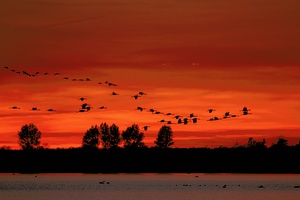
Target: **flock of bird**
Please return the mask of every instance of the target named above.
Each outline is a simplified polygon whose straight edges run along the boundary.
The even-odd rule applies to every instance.
[[[135,109],[141,112],[145,111],[151,113],[155,115],[161,115],[172,118],[167,120],[163,119],[157,122],[169,124],[181,124],[186,125],[190,123],[195,124],[201,119],[194,114],[195,113],[191,113],[185,116],[180,114],[176,114],[169,112],[165,113],[153,108],[146,109],[146,108],[139,106]],[[235,114],[231,114],[229,111],[225,112],[223,116],[215,116],[208,119],[207,121],[216,121],[239,117],[239,116],[253,114],[249,112],[252,110],[246,107],[243,107],[240,111],[240,115]],[[31,77],[44,76],[48,76],[52,75],[48,72],[44,72],[42,73],[40,72],[30,73],[26,71],[18,71],[14,69],[11,69],[5,65],[4,69],[8,70],[14,73]],[[85,97],[81,97],[77,99],[83,103],[79,106],[79,110],[77,112],[81,113],[85,112],[89,112],[93,107],[86,102],[87,98]],[[65,76],[61,78],[65,80],[78,81],[93,81],[89,78],[70,78]],[[148,94],[141,91],[136,94],[130,97],[136,100]],[[103,82],[98,82],[98,84],[105,84],[110,87],[114,87],[118,86],[117,84],[107,81]],[[33,107],[28,110],[33,111],[40,111],[42,110],[36,107]],[[215,112],[215,110],[211,108],[207,110],[207,113],[211,114]],[[108,108],[102,105],[97,107],[98,110],[106,109]],[[52,108],[48,108],[48,109],[44,111],[51,112],[56,112],[56,110]],[[119,93],[113,91],[109,94],[116,97]],[[61,77],[61,73],[57,72],[51,74],[55,76]],[[8,109],[21,109],[20,107],[16,106],[12,106]],[[146,132],[150,126],[148,125],[142,127]]]
[[[181,124],[185,125],[189,123],[193,123],[193,124],[197,123],[200,118],[193,113],[189,113],[191,114],[185,116],[172,113],[169,112],[165,113],[152,108],[148,109],[138,106],[136,110],[138,110],[142,112],[146,110],[146,112],[150,112],[150,113],[158,115],[170,116],[173,118],[170,120],[161,119],[160,121],[157,121],[161,123],[172,124]],[[216,116],[209,119],[206,121],[213,121],[224,120],[226,119],[239,117],[241,115],[234,114],[229,113],[231,112],[225,112],[223,116],[222,117],[218,117]],[[240,110],[241,114],[242,115],[246,115],[253,114],[249,112],[252,110],[246,107],[243,107],[241,111]],[[208,113],[212,113],[217,110],[213,109],[208,109],[207,111]],[[146,130],[150,127],[148,126],[143,126],[144,130]],[[176,120],[175,122],[173,121]]]

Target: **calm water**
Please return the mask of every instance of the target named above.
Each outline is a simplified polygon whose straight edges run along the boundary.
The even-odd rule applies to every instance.
[[[246,200],[250,199],[293,200],[300,199],[300,188],[293,188],[300,185],[300,175],[280,175],[224,174],[198,174],[193,174],[91,174],[32,174],[28,175],[20,174],[0,174],[0,200],[13,199],[83,199],[116,199],[129,200],[152,199],[159,200],[164,199],[219,199],[226,200],[241,199]],[[99,183],[105,181],[102,185]],[[263,188],[259,188],[262,184]]]

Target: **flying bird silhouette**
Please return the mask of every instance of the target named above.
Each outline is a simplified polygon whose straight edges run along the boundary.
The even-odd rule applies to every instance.
[[[224,116],[222,117],[225,119],[230,117],[230,112],[225,112]]]
[[[82,109],[87,109],[85,108],[89,105],[87,103],[83,103],[81,106]]]
[[[184,125],[188,124],[188,120],[190,119],[186,118],[185,118],[183,119],[183,123]]]
[[[184,117],[183,116],[178,115],[174,116],[175,119],[179,119],[180,117]]]
[[[214,118],[211,118],[207,121],[214,121],[221,120],[221,119],[217,117],[212,117]]]
[[[86,98],[82,97],[77,100],[83,101],[88,99]]]
[[[137,110],[144,111],[142,110],[147,109],[139,106],[138,105]]]
[[[208,112],[211,113],[214,111],[217,111],[213,109],[209,109]]]
[[[151,108],[150,108],[148,112],[152,112],[153,113],[157,111],[155,110]]]
[[[243,107],[242,111],[245,112],[251,111],[251,109],[246,108],[248,107]]]
[[[196,117],[198,116],[195,116],[192,112],[189,116],[191,118]]]
[[[20,107],[15,106],[11,106],[13,107],[10,107],[10,109],[20,109]]]
[[[88,105],[88,107],[87,105],[85,109],[88,111],[89,111],[94,107],[92,107]]]
[[[142,96],[138,95],[133,95],[135,96],[130,96],[133,98],[137,100],[137,99]]]
[[[104,106],[100,106],[100,107],[97,108],[99,109],[106,109],[108,108]]]
[[[173,115],[175,114],[169,112],[169,113],[164,114],[167,116]]]
[[[192,118],[192,122],[195,123],[197,123],[199,119],[200,118]]]
[[[36,107],[32,107],[32,108],[28,110],[34,111],[38,111],[41,110]]]

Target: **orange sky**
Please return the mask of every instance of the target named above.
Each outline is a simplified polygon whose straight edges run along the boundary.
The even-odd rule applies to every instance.
[[[152,146],[159,128],[164,125],[157,121],[162,119],[175,121],[171,117],[137,111],[135,107],[153,108],[166,113],[170,112],[186,116],[194,112],[200,119],[197,124],[180,125],[172,124],[176,147],[233,146],[235,142],[245,143],[250,136],[256,139],[266,138],[269,145],[279,136],[286,136],[292,145],[298,142],[300,130],[299,118],[300,104],[300,28],[298,24],[300,2],[295,0],[282,1],[277,0],[263,1],[258,0],[186,1],[173,0],[154,2],[149,1],[67,0],[19,1],[13,0],[1,3],[0,10],[0,103],[0,146],[7,145],[18,149],[17,134],[23,124],[32,123],[36,124],[42,133],[42,143],[48,143],[50,147],[80,147],[83,134],[90,126],[106,122],[110,124],[115,123],[123,130],[135,122],[141,126],[151,125],[144,138],[148,146]],[[215,116],[221,117],[226,111],[240,115],[240,110],[245,106],[251,108],[252,115],[212,122],[206,120]],[[86,97],[93,108],[90,112],[77,113],[81,104],[79,97]],[[34,77],[13,73],[11,69],[33,73],[38,72],[50,72],[49,76],[40,75]],[[63,80],[65,76],[70,78],[91,78],[90,82]],[[136,100],[131,97],[140,91],[148,94]],[[110,87],[105,84],[96,84],[105,81],[116,83],[117,87]],[[103,105],[109,108],[103,111],[95,108]],[[120,96],[110,96],[112,91],[119,92]],[[58,111],[52,113],[46,112],[50,107]],[[33,107],[39,107],[40,111],[28,111]],[[210,114],[206,111],[210,108],[217,110]],[[22,109],[12,110],[10,106],[17,106]],[[54,76],[54,72],[60,72],[61,76]],[[8,66],[8,70],[3,67]]]

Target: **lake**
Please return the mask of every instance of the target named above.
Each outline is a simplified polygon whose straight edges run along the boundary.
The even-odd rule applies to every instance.
[[[300,175],[289,174],[209,174],[191,173],[193,174],[0,174],[0,199],[10,200],[25,199],[102,199],[117,199],[128,200],[153,199],[157,200],[162,199],[190,199],[218,199],[227,200],[241,199],[245,200],[256,199],[265,199],[280,200],[284,199],[293,200],[300,199],[300,188],[294,188],[300,185]]]

